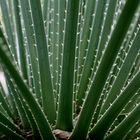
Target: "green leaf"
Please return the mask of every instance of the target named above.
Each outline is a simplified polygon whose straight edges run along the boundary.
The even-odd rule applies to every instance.
[[[0,122],[0,132],[2,132],[11,139],[25,140],[25,138],[24,138],[13,131],[13,129],[11,129],[3,124],[3,123]]]
[[[140,28],[138,32],[138,33],[135,38],[131,47],[128,53],[126,59],[125,57],[124,63],[123,63],[121,68],[115,80],[115,81],[112,86],[111,91],[110,89],[109,94],[107,98],[108,99],[106,99],[101,112],[103,114],[105,111],[109,106],[109,104],[113,102],[114,100],[119,94],[127,79],[129,75],[129,73],[130,73],[136,58],[140,49],[139,45],[140,41],[139,39],[140,37]],[[121,89],[119,90],[116,89]]]
[[[128,29],[134,14],[135,13],[140,1],[138,0],[134,3],[133,0],[127,0],[126,3],[126,4],[120,16],[116,26],[113,32],[110,40],[104,54],[102,58],[98,69],[94,78],[93,83],[87,96],[82,109],[79,119],[73,132],[70,138],[70,140],[77,139],[86,139],[86,138],[91,120],[94,112],[96,108],[98,102],[100,98],[101,92],[103,88],[108,75],[116,57],[121,46],[121,44],[123,40]]]
[[[65,32],[63,31],[65,31],[66,19],[66,12],[65,14],[66,6],[66,1],[64,0],[60,0],[62,1],[58,1],[58,5],[59,17],[59,48],[58,53],[59,51],[58,58],[58,75],[59,73],[58,82],[57,91],[56,95],[57,93],[56,97],[57,107],[58,109],[58,103],[60,91],[61,85],[62,69],[62,60],[64,45],[64,36]]]
[[[91,74],[91,69],[95,60],[95,56],[98,42],[99,42],[99,37],[101,30],[101,28],[103,20],[103,16],[106,3],[105,1],[99,0],[97,3],[97,5],[94,12],[95,16],[94,18],[93,16],[93,22],[91,26],[91,31],[90,31],[89,27],[89,26],[85,25],[87,26],[85,27],[89,29],[86,31],[89,31],[91,32],[90,35],[88,38],[85,38],[85,34],[83,32],[84,39],[86,39],[87,40],[82,40],[86,42],[86,44],[83,44],[79,47],[81,48],[85,47],[87,45],[87,54],[81,58],[82,60],[85,56],[85,62],[81,65],[83,65],[83,68],[81,73],[82,75],[80,80],[79,87],[77,95],[77,106],[81,106],[83,102],[84,101],[82,101],[85,96],[85,94],[89,80],[89,78]],[[89,2],[89,7],[87,7],[87,10],[93,9],[92,4],[91,6]],[[93,5],[94,5],[94,1],[92,0],[91,0]],[[87,22],[84,23],[87,24]],[[81,46],[84,45],[86,45],[85,46]],[[81,50],[80,53],[81,55]],[[88,18],[87,16],[86,18]],[[90,19],[92,19],[91,17]]]
[[[123,120],[122,123],[121,122],[119,126],[116,126],[118,127],[106,137],[105,140],[114,140],[123,139],[125,136],[131,129],[140,119],[140,113],[139,115],[140,109],[140,104],[136,106],[134,110],[133,109],[131,113],[130,111],[130,114],[126,117],[127,118]]]
[[[75,1],[76,0],[69,0],[68,3],[66,19],[66,23],[64,41],[63,60],[62,65],[62,74],[61,85],[59,101],[58,112],[58,116],[57,120],[56,127],[57,128],[64,130],[71,131],[73,126],[72,125],[72,114],[73,88],[73,84],[74,66],[75,49],[76,45],[76,36],[77,24],[78,16],[79,0]]]
[[[13,81],[12,80],[12,79],[9,75],[9,74],[5,72],[6,80],[7,78],[7,84],[9,85],[10,93],[11,91],[10,95],[11,94],[13,99],[15,102],[16,107],[18,111],[18,113],[20,117],[22,124],[23,128],[26,129],[30,129],[30,126],[29,121],[26,114],[23,103],[22,104],[23,100],[18,94],[18,90],[15,86]]]
[[[34,87],[34,92],[35,92],[37,99],[38,97],[39,102],[41,102],[41,95],[42,97],[41,93],[40,80],[39,72],[40,74],[38,63],[38,58],[36,50],[36,43],[34,34],[33,23],[31,14],[31,10],[29,6],[29,1],[27,0],[20,0],[19,6],[21,7],[20,12],[22,13],[24,26],[25,28],[25,34],[26,32],[25,36],[27,41],[26,45],[27,49],[27,54],[29,54],[29,58],[28,59],[30,68],[29,66],[28,70],[29,72],[28,76],[30,80],[31,83],[30,84],[33,89]],[[31,63],[31,67],[30,65]],[[31,79],[33,78],[33,80]],[[32,75],[32,78],[31,77]]]
[[[14,119],[12,114],[9,108],[4,96],[3,95],[3,91],[1,85],[0,87],[0,102],[1,102],[3,107],[6,111],[9,116],[13,119]]]
[[[139,88],[140,78],[140,70],[136,75],[120,95],[113,103],[107,111],[101,118],[97,123],[95,127],[91,130],[90,135],[91,138],[100,139],[102,139],[109,128],[119,114],[125,106],[130,100],[132,98]],[[102,130],[102,134],[101,132]]]
[[[50,123],[54,124],[56,117],[55,103],[54,100],[53,90],[51,76],[49,64],[49,59],[47,45],[45,32],[43,19],[42,14],[41,5],[39,0],[38,0],[35,2],[31,0],[30,1],[30,3],[32,15],[34,27],[35,35],[36,40],[37,50],[39,65],[41,82],[42,96],[42,103],[43,109]]]
[[[16,60],[17,62],[17,55],[16,48],[17,50],[15,43],[15,37],[14,36],[12,27],[10,17],[10,13],[8,8],[7,1],[3,0],[0,0],[1,9],[2,13],[3,21],[4,21],[5,29],[8,39],[8,42],[11,47],[10,49],[11,49],[12,54]]]
[[[6,45],[5,42],[4,42],[2,37],[3,37],[2,31],[0,29],[0,58],[3,63],[7,69],[11,76],[14,80],[16,84],[21,92],[19,92],[24,99],[25,99],[31,110],[32,114],[33,114],[36,121],[38,127],[40,131],[41,136],[43,140],[50,139],[54,140],[54,136],[53,135],[50,127],[44,113],[42,111],[39,105],[35,100],[32,94],[27,86],[24,82],[23,80],[15,68],[15,67],[11,62],[7,55],[8,54],[7,50],[4,50],[4,45]]]
[[[19,1],[17,0],[15,0],[13,1],[15,16],[16,30],[18,42],[19,54],[20,60],[19,58],[20,62],[20,68],[24,79],[28,80],[27,68],[26,55],[26,48],[27,48],[24,44],[24,36],[22,30],[21,15],[20,16]]]
[[[14,131],[20,134],[21,133],[21,129],[20,131],[19,128],[15,125],[8,119],[7,119],[5,115],[4,117],[4,115],[1,111],[0,114],[0,123],[2,123],[6,126],[9,126],[7,127]],[[0,126],[0,128],[0,133],[2,130]]]

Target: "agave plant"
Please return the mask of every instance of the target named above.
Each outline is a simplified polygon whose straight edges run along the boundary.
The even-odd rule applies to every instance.
[[[0,139],[12,139],[23,140],[27,139],[40,140],[38,139],[47,140],[63,139],[76,140],[84,140],[88,139],[99,140],[119,140],[140,139],[140,45],[140,0],[61,0],[0,0],[1,9],[0,16],[0,62],[6,81],[6,85],[8,89],[8,93],[6,93],[2,84],[0,84]]]

